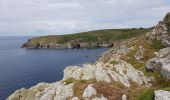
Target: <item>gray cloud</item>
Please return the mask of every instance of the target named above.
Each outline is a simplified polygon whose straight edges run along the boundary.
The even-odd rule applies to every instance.
[[[141,27],[149,27],[155,25],[157,21],[162,19],[165,14],[170,10],[170,2],[167,0],[111,0],[0,0],[0,35],[40,35],[61,34],[65,34],[79,32],[99,29],[112,28],[120,28]]]

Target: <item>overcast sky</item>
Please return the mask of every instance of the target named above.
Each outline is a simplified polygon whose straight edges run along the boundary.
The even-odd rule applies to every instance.
[[[168,11],[170,11],[170,0],[0,0],[0,36],[5,35],[37,35],[66,34],[79,32],[93,30],[101,29],[116,28],[123,28],[144,27],[149,27],[154,26],[157,22],[163,18]]]

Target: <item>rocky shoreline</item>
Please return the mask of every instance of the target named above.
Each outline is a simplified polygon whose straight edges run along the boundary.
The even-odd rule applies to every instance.
[[[22,48],[33,49],[74,49],[89,48],[94,48],[107,47],[111,47],[115,44],[111,42],[112,43],[105,43],[91,42],[80,42],[77,40],[67,43],[62,44],[50,43],[45,44],[39,43],[38,43],[35,45],[31,45],[30,46],[29,41],[33,41],[31,40],[30,39],[27,43],[23,44]]]
[[[41,83],[28,89],[23,88],[17,91],[7,98],[7,100],[154,100],[170,100],[170,34],[170,13],[168,13],[165,18],[156,25],[152,31],[130,39],[123,41],[119,42],[118,44],[111,48],[99,58],[99,60],[93,64],[85,64],[81,66],[71,66],[67,67],[64,71],[64,76],[62,80],[57,82],[51,83]]]

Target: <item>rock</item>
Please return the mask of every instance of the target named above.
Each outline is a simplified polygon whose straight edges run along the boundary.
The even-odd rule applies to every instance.
[[[141,85],[144,84],[148,84],[147,80],[143,73],[133,68],[131,65],[124,61],[120,61],[120,63],[116,65],[115,65],[114,69],[115,67],[115,71],[109,70],[108,74],[109,73],[110,74],[114,81],[118,81],[125,85],[125,86],[129,87],[130,85],[130,80],[134,81],[136,83]]]
[[[82,72],[82,68],[77,66],[72,67],[74,66],[70,66],[64,69],[64,79],[63,80],[70,78],[73,78],[79,80]]]
[[[103,97],[98,98],[100,97],[96,97],[91,100],[108,100],[108,99],[102,96]]]
[[[141,46],[139,46],[139,50],[137,52],[135,56],[136,60],[141,60],[143,57],[144,48]]]
[[[105,65],[103,64],[102,66],[102,63],[97,63],[96,66],[95,76],[97,81],[100,81],[111,82],[111,80],[108,75],[106,70],[105,70],[101,67]]]
[[[169,55],[170,55],[170,47],[166,47],[168,48],[164,48],[160,50],[161,51],[154,53],[158,56],[157,57],[163,58],[161,57],[165,57]]]
[[[18,90],[6,99],[9,100],[65,100],[65,99],[73,96],[73,92],[72,88],[73,84],[65,85],[60,82],[56,82],[56,83],[49,84],[45,83],[40,83],[37,85],[29,89],[24,89]]]
[[[168,79],[170,79],[170,55],[164,58],[160,58],[156,57],[151,59],[147,62],[146,66],[148,70],[155,71],[155,70],[160,71],[162,75]]]
[[[65,99],[69,97],[72,97],[73,95],[73,88],[72,90],[73,84],[64,85],[61,83],[57,83],[55,87],[56,89],[56,97],[55,95],[54,100],[61,100]]]
[[[151,42],[152,41],[155,39],[160,40],[162,41],[163,45],[168,46],[170,46],[170,35],[169,37],[170,31],[170,14],[168,13],[164,19],[164,20],[159,22],[154,28],[152,31],[153,32],[148,32],[146,35],[146,39]]]
[[[83,98],[85,98],[86,99],[92,97],[90,96],[95,96],[97,94],[95,89],[94,89],[92,84],[89,84],[87,88],[84,90],[83,94]]]
[[[131,80],[138,84],[143,85],[150,84],[147,81],[147,79],[142,72],[135,69],[134,69],[132,65],[122,60],[119,60],[117,64],[113,66],[113,65],[108,63],[96,62],[97,63],[92,65],[90,64],[84,64],[82,67],[74,66],[67,67],[64,71],[64,79],[62,80],[65,80],[69,78],[73,78],[77,80],[86,80],[95,79],[99,82],[106,82],[111,83],[112,81],[112,80],[116,82],[120,82],[126,86],[129,87],[130,85],[130,80]]]
[[[127,98],[126,94],[123,94],[122,99],[123,100],[127,100]]]
[[[151,59],[147,62],[146,67],[147,69],[152,71],[157,70],[161,70],[162,66],[161,58],[156,57]]]
[[[155,92],[154,90],[155,100],[170,100],[170,91],[158,90],[156,91]]]
[[[162,75],[168,79],[170,79],[170,62],[169,63],[163,66],[161,70]],[[170,61],[170,59],[168,60]]]
[[[96,66],[89,64],[85,64],[83,68],[82,79],[85,80],[89,80],[95,78],[95,74]]]
[[[170,12],[168,13],[167,13],[164,19],[164,21],[168,29],[168,32],[170,32]]]
[[[79,100],[79,98],[78,97],[74,97],[70,100]]]

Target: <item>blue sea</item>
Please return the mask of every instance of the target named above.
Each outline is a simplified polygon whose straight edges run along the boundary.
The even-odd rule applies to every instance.
[[[67,66],[72,65],[80,65],[84,63],[92,63],[97,60],[99,56],[107,50],[106,48],[94,49],[89,49],[83,50],[85,49],[73,50],[68,49],[62,50],[35,49],[29,50],[20,48],[22,44],[26,42],[30,37],[0,37],[0,100],[4,100],[11,94],[16,90],[25,87],[23,88],[28,88],[37,84],[40,82],[46,82],[48,83],[57,81],[62,79],[63,77],[63,71]]]

